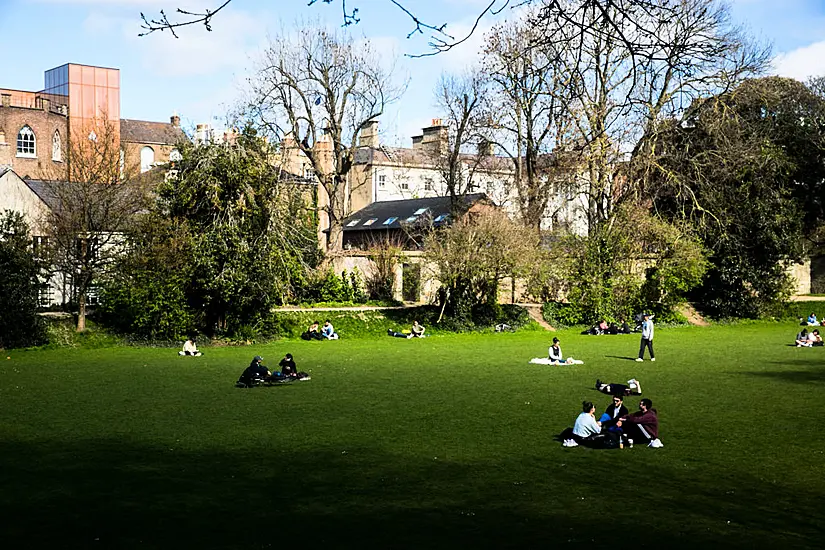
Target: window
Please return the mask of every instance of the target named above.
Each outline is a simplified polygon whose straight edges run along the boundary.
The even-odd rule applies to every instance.
[[[384,187],[386,183],[386,175],[379,175],[378,178],[378,183],[379,187]]]
[[[44,236],[34,236],[32,239],[32,247],[33,255],[36,259],[40,260],[44,260],[48,257],[49,245],[49,241],[48,237]]]
[[[29,157],[33,158],[36,157],[36,142],[35,135],[31,128],[26,124],[19,132],[17,138],[17,157]]]
[[[389,225],[396,221],[399,218],[395,217],[388,217],[383,223],[383,225]]]
[[[152,167],[154,163],[154,151],[150,146],[146,146],[141,149],[140,154],[140,169],[141,173],[149,171]]]
[[[450,214],[441,214],[434,219],[434,223],[438,223],[443,221],[447,219],[449,215]]]
[[[53,302],[53,290],[50,284],[48,282],[41,284],[38,288],[38,307],[49,307]]]
[[[56,162],[62,162],[62,145],[61,138],[59,133],[60,132],[56,130],[53,135],[52,150],[52,160]]]
[[[411,216],[406,219],[405,218],[405,223],[412,223],[417,220],[417,216],[413,215],[414,216]]]
[[[353,227],[357,225],[360,221],[360,219],[355,219],[347,223],[347,227]]]
[[[433,189],[433,179],[431,178],[425,178],[424,183],[424,189],[428,191],[432,191]]]
[[[362,225],[366,226],[370,226],[371,225],[379,219],[377,218],[370,218]]]
[[[417,210],[416,210],[413,215],[416,216],[423,214],[429,209],[427,208],[421,208]]]

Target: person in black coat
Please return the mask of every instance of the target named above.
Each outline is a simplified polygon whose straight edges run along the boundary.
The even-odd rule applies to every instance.
[[[237,383],[238,386],[249,387],[262,383],[271,377],[271,373],[268,368],[262,365],[263,358],[260,356],[255,356],[249,366],[244,370]]]
[[[614,395],[612,399],[612,403],[607,407],[600,419],[603,431],[604,430],[621,433],[621,428],[617,427],[616,424],[620,418],[627,416],[630,413],[623,403],[623,396],[618,395]]]
[[[279,368],[280,366],[282,376],[297,376],[297,366],[291,354],[287,353],[283,359],[279,363]]]

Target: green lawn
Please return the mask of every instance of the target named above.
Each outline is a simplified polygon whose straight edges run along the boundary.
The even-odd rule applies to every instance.
[[[821,430],[825,400],[825,348],[801,349],[789,346],[798,327],[788,323],[669,329],[656,327],[657,362],[635,363],[639,335],[593,337],[560,332],[564,353],[586,361],[578,367],[529,366],[529,358],[546,354],[551,333],[437,336],[421,340],[382,339],[327,342],[288,341],[260,347],[207,349],[203,358],[179,358],[174,350],[137,348],[12,352],[0,362],[0,543],[5,548],[435,548],[656,547],[821,548],[825,531],[825,445]],[[639,448],[605,451],[563,447],[552,437],[574,421],[583,399],[595,400],[600,413],[610,400],[591,388],[596,378],[620,382],[636,376],[660,413],[662,449]],[[232,385],[253,355],[260,353],[273,366],[286,351],[294,354],[300,370],[310,371],[313,380],[280,387],[240,390]]]

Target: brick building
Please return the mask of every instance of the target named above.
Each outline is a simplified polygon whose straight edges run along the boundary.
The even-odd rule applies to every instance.
[[[120,118],[120,75],[118,69],[71,64],[66,64],[45,72],[43,90],[35,92],[0,88],[0,167],[10,168],[24,177],[47,179],[63,179],[66,172],[67,149],[72,139],[96,139],[94,128],[104,127],[112,133],[120,149],[125,178],[133,172],[142,172],[175,159],[175,145],[186,138],[180,127],[180,117],[172,116],[169,122],[153,122]]]

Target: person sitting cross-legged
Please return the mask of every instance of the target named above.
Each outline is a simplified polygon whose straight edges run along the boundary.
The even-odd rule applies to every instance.
[[[663,445],[659,438],[658,425],[658,417],[657,410],[652,408],[652,401],[646,398],[642,398],[639,404],[639,411],[623,417],[615,424],[621,428],[628,440],[640,443],[645,443],[652,448],[661,448]]]
[[[612,402],[606,409],[599,420],[601,422],[602,430],[619,434],[622,432],[621,428],[617,425],[622,417],[628,416],[629,412],[623,403],[623,396],[619,395],[613,395]]]
[[[568,447],[574,447],[580,445],[591,447],[602,447],[604,436],[601,435],[601,425],[595,418],[595,407],[593,403],[585,400],[582,404],[582,411],[577,418],[572,429],[569,428],[562,433],[563,442],[563,446]]]
[[[262,365],[263,358],[260,356],[255,356],[248,367],[243,372],[236,384],[239,387],[251,388],[266,381],[271,377],[271,373],[268,368]]]
[[[283,359],[279,362],[279,366],[281,369],[280,374],[280,378],[291,380],[309,380],[310,376],[306,373],[297,371],[297,366],[291,353],[287,353]]]
[[[202,356],[202,353],[198,350],[193,338],[188,338],[184,344],[182,350],[177,353],[182,356]]]
[[[795,342],[796,347],[812,347],[812,342],[808,338],[808,332],[806,328],[804,328],[797,334]]]
[[[339,339],[339,335],[335,332],[333,326],[329,320],[326,320],[321,331],[321,336],[328,340],[335,340]]]
[[[410,334],[407,338],[420,338],[424,337],[425,327],[419,323],[415,319],[412,325]]]

